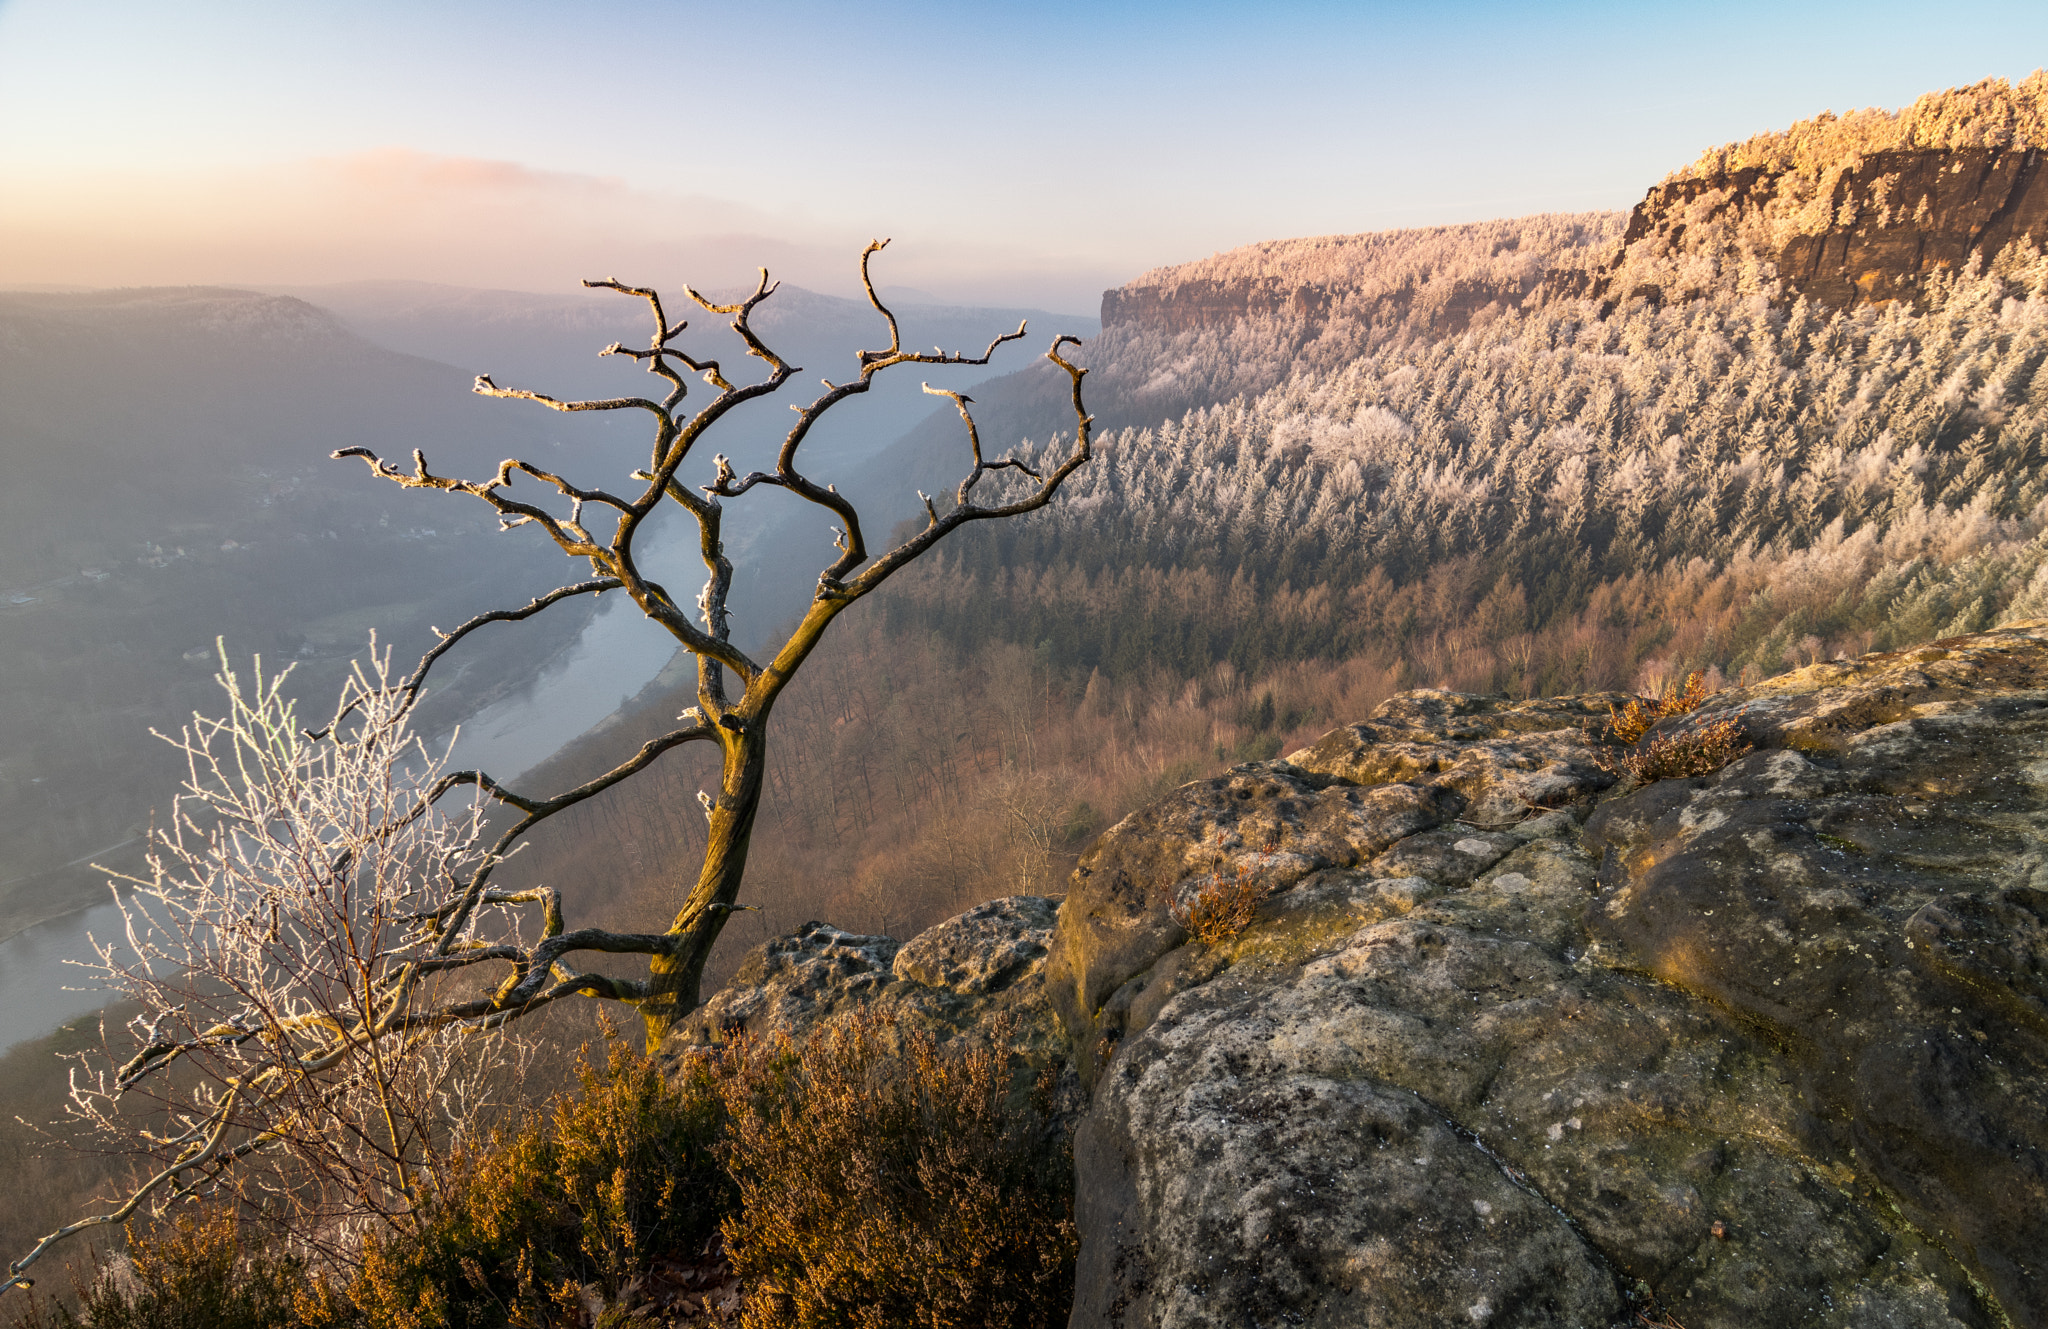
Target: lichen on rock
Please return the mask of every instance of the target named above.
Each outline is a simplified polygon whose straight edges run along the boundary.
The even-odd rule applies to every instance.
[[[1044,991],[1043,966],[1058,902],[1045,897],[1017,896],[988,901],[923,933],[906,944],[889,937],[854,934],[814,921],[750,950],[730,982],[672,1030],[661,1051],[671,1059],[745,1035],[763,1040],[783,1035],[800,1042],[823,1021],[858,1010],[881,1012],[900,1025],[922,1029],[943,1046],[958,1040],[978,1042],[1000,1022],[1008,1048],[1033,1062],[1047,1066],[1063,1060],[1065,1043]]]
[[[1300,793],[1319,779],[1369,798],[1388,787],[1439,792],[1456,802],[1442,821],[1280,885],[1248,932],[1225,948],[1187,947],[1139,909],[1158,884],[1132,868],[1173,863],[1173,832],[1222,819],[1224,784],[1192,785],[1113,830],[1092,855],[1127,874],[1112,890],[1078,873],[1054,939],[1053,995],[1096,1092],[1076,1143],[1083,1253],[1073,1325],[1607,1325],[1665,1313],[1691,1329],[1715,1327],[2048,1324],[2047,937],[2048,624],[1815,668],[1716,698],[1687,724],[1736,717],[1758,750],[1710,776],[1611,789],[1589,738],[1610,697],[1523,704],[1433,692],[1407,694],[1276,766],[1225,778]],[[1105,918],[1144,944],[1101,945]]]
[[[1187,785],[1112,827],[1083,856],[1066,898],[993,901],[903,944],[814,925],[761,947],[674,1041],[696,1047],[741,1030],[795,1034],[854,1004],[878,1004],[955,1039],[1000,1021],[1041,1064],[1066,1058],[1091,1097],[1075,1141],[1081,1254],[1073,1326],[1606,1326],[1675,1321],[1688,1329],[2048,1326],[2048,621],[1808,669],[1715,698],[1669,727],[1736,720],[1756,750],[1709,775],[1620,786],[1597,758],[1610,695],[1522,702],[1433,691],[1404,694],[1301,752]],[[1190,941],[1168,909],[1188,883],[1236,872],[1260,873],[1268,891],[1248,928],[1212,946]]]

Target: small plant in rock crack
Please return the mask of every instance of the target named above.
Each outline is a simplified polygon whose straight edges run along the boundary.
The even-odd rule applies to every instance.
[[[1621,753],[1601,752],[1595,759],[1604,770],[1629,776],[1642,785],[1665,778],[1686,778],[1713,773],[1752,749],[1737,718],[1731,717],[1672,734],[1641,741],[1658,720],[1692,713],[1712,695],[1700,673],[1690,674],[1683,689],[1671,689],[1658,699],[1637,698],[1618,710],[1610,706],[1609,733],[1630,749]]]
[[[1683,687],[1667,689],[1660,698],[1636,698],[1618,710],[1610,706],[1610,729],[1615,739],[1626,744],[1635,744],[1661,719],[1693,713],[1713,693],[1706,685],[1703,674],[1696,671],[1688,675]]]
[[[1168,911],[1171,918],[1199,942],[1212,947],[1237,937],[1250,925],[1259,904],[1271,893],[1265,867],[1277,848],[1277,839],[1269,840],[1255,864],[1240,861],[1230,868],[1220,868],[1191,893],[1183,894],[1179,886],[1169,887]]]

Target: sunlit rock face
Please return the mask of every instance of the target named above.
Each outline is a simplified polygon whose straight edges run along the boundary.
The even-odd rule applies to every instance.
[[[1620,785],[1599,759],[1610,695],[1515,701],[1436,691],[1406,693],[1298,753],[1187,785],[1113,827],[1084,856],[1065,898],[993,900],[904,944],[813,924],[751,952],[737,979],[670,1038],[676,1055],[744,1032],[801,1038],[823,1017],[873,1008],[948,1040],[1003,1035],[1028,1062],[1070,1061],[1077,1100],[1077,1329],[1267,1325],[1410,1327],[1684,1325],[1688,1329],[2048,1326],[2048,621],[1808,669],[1711,699],[1695,715],[1662,721],[1657,736],[1736,719],[1754,750],[1702,778]],[[1190,941],[1168,909],[1192,888],[1253,873],[1269,892],[1241,935],[1212,947]]]
[[[1631,214],[1623,247],[1645,245],[1679,258],[1726,232],[1747,231],[1761,256],[1770,259],[1788,297],[1802,296],[1834,310],[1917,297],[1935,274],[1964,272],[1974,261],[1988,266],[2011,246],[2048,244],[2048,152],[2023,147],[1880,151],[1857,157],[1829,178],[1825,197],[1804,201],[1795,220],[1783,174],[1759,168],[1676,178],[1653,188]],[[1683,276],[1642,284],[1571,273],[1564,284],[1565,294],[1594,293],[1610,298],[1680,299],[1698,294]],[[1630,264],[1618,264],[1614,273],[1628,273]]]
[[[1221,960],[1205,948],[1192,948],[1168,909],[1190,883],[1250,873],[1276,893],[1305,881],[1325,888],[1333,871],[1400,885],[1372,888],[1355,900],[1345,918],[1354,925],[1407,910],[1428,895],[1469,884],[1501,855],[1552,824],[1531,813],[1588,797],[1615,782],[1595,761],[1595,744],[1587,732],[1620,694],[1514,703],[1505,699],[1425,689],[1390,698],[1364,723],[1341,729],[1283,761],[1247,764],[1210,780],[1194,782],[1113,827],[1083,854],[1063,903],[1046,970],[1047,993],[1069,1032],[1082,1081],[1092,1086],[1121,1040],[1145,1026],[1170,995],[1211,973]]]
[[[1273,767],[1187,788],[1108,833],[1092,857],[1173,873],[1231,782],[1289,788],[1267,799],[1284,838],[1295,833],[1282,802],[1435,786],[1476,807],[1520,787],[1562,807],[1439,822],[1286,881],[1235,943],[1148,948],[1102,943],[1116,901],[1156,898],[1157,882],[1107,888],[1078,873],[1053,939],[1047,978],[1082,1065],[1098,1062],[1094,1101],[1076,1140],[1082,1255],[1073,1325],[1606,1325],[1666,1314],[1692,1329],[1708,1326],[2048,1325],[2048,624],[2033,624],[1802,672],[1719,697],[1666,732],[1735,715],[1757,749],[1712,776],[1610,790],[1589,758],[1584,720],[1605,705],[1551,700],[1555,724],[1498,700],[1413,693]],[[1114,937],[1160,936],[1127,910]]]

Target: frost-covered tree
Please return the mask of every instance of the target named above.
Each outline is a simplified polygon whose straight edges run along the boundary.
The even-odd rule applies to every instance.
[[[1604,310],[1593,300],[1541,299],[1449,339],[1411,331],[1355,339],[1330,363],[1305,358],[1271,388],[1232,401],[1226,389],[1238,367],[1319,338],[1314,328],[1247,321],[1232,328],[1105,338],[1089,348],[1107,389],[1161,379],[1226,385],[1206,403],[1152,427],[1105,434],[1099,459],[1055,513],[962,547],[891,594],[891,614],[966,638],[979,631],[1054,643],[1075,665],[1130,667],[1158,655],[1192,668],[1226,657],[1243,669],[1309,654],[1339,656],[1497,624],[1486,651],[1523,632],[1563,629],[1610,592],[1675,625],[1710,607],[1717,639],[1683,645],[1696,667],[1778,672],[1790,645],[1814,635],[1833,653],[1976,629],[2042,607],[2035,581],[2048,546],[2048,261],[2017,247],[1984,271],[1933,280],[1923,301],[1844,313],[1719,287],[1697,299]],[[1565,672],[1555,686],[1628,684]],[[1167,591],[1195,574],[1220,579],[1215,587]],[[975,607],[992,594],[1007,606],[1000,622]],[[1236,581],[1255,589],[1255,608],[1239,613]]]

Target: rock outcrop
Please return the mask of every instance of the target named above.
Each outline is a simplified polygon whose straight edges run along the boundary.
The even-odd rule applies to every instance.
[[[978,1040],[1000,1023],[1007,1046],[1027,1059],[1046,1066],[1064,1059],[1065,1043],[1045,992],[1043,973],[1058,901],[1019,895],[987,902],[904,943],[889,937],[848,933],[815,920],[750,950],[731,982],[670,1031],[661,1053],[672,1059],[742,1034],[766,1040],[782,1034],[800,1042],[820,1021],[857,1010],[877,1010],[904,1026],[922,1029],[942,1044]]]
[[[1496,699],[1425,690],[1390,699],[1367,723],[1340,730],[1286,761],[1242,765],[1215,779],[1193,783],[1110,828],[1081,858],[1061,912],[1045,974],[1048,994],[1071,1038],[1083,1083],[1092,1085],[1123,1039],[1145,1026],[1174,994],[1208,978],[1216,961],[1205,948],[1187,946],[1187,935],[1168,913],[1168,903],[1221,875],[1255,874],[1275,893],[1332,869],[1391,883],[1373,895],[1391,909],[1464,884],[1529,834],[1522,819],[1530,810],[1589,797],[1615,779],[1599,767],[1583,727],[1606,718],[1609,695],[1512,704]]]
[[[823,1014],[874,1001],[957,1038],[999,1012],[1032,1057],[1070,1056],[1093,1097],[1075,1138],[1081,1254],[1072,1324],[1082,1326],[1727,1326],[2048,1326],[2048,621],[1810,669],[1719,696],[1660,735],[1735,718],[1755,749],[1705,777],[1620,786],[1597,758],[1609,696],[1530,701],[1412,692],[1302,751],[1187,786],[1115,826],[1086,854],[1063,902],[999,900],[903,945],[815,926],[765,946],[679,1040],[702,1043],[735,1028],[800,1032]],[[1168,908],[1205,884],[1250,873],[1270,890],[1246,931],[1213,947],[1189,941]]]
[[[2011,247],[2048,245],[2048,173],[2039,147],[1883,151],[1861,156],[1828,177],[1824,196],[1794,198],[1785,173],[1758,167],[1674,178],[1654,187],[1632,212],[1623,239],[1624,256],[1603,272],[1562,271],[1547,287],[1549,294],[1592,295],[1613,303],[1631,298],[1686,299],[1705,293],[1691,283],[1720,281],[1715,266],[1684,263],[1695,252],[1713,253],[1734,238],[1771,265],[1787,296],[1802,296],[1836,310],[1917,297],[1934,274],[1963,272],[1974,263],[1989,266]],[[1660,256],[1669,275],[1637,272],[1644,251]]]
[[[1083,1250],[1074,1325],[1606,1325],[1664,1312],[1691,1329],[1724,1325],[2048,1325],[2048,870],[2048,624],[1804,671],[1717,699],[1667,732],[1736,715],[1758,749],[1711,776],[1600,794],[1570,702],[1551,702],[1559,728],[1538,730],[1540,709],[1414,693],[1268,773],[1233,772],[1229,781],[1404,780],[1367,787],[1328,784],[1319,796],[1437,787],[1467,800],[1575,801],[1512,826],[1426,829],[1390,847],[1361,840],[1353,868],[1312,874],[1268,900],[1257,923],[1230,946],[1167,948],[1146,969],[1180,985],[1144,1024],[1127,1018],[1076,1144]],[[1110,892],[1077,873],[1047,975],[1084,1059],[1114,1002],[1075,1017],[1064,953],[1133,964],[1133,947],[1073,948],[1107,912],[1127,936],[1168,934],[1158,916],[1126,916],[1144,882]],[[1468,828],[1476,872],[1448,869],[1438,841]],[[1407,856],[1434,876],[1392,877]],[[1186,806],[1213,798],[1195,785],[1172,799]],[[1112,852],[1146,862],[1135,842]]]

